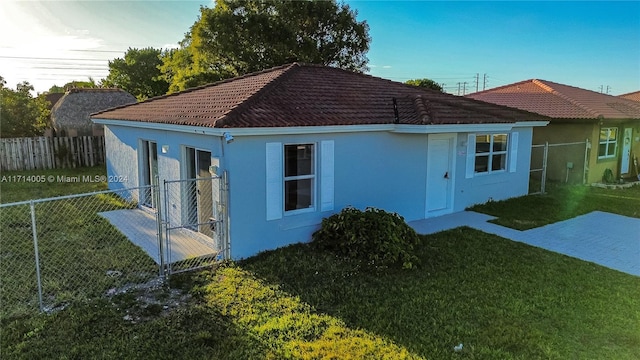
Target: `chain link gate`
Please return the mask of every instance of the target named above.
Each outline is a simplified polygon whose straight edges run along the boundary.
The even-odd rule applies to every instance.
[[[161,251],[168,275],[197,269],[212,265],[219,261],[230,257],[230,251],[228,231],[228,184],[226,171],[221,176],[201,177],[193,179],[173,180],[164,180],[164,200],[161,212],[161,220],[164,226],[164,237],[161,241]]]

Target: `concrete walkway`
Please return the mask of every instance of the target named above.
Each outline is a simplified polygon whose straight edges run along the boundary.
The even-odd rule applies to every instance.
[[[410,222],[408,224],[421,234],[430,234],[462,226],[466,226],[509,239],[563,254],[569,256],[594,263],[629,274],[640,276],[640,219],[597,211],[571,219],[524,231],[515,230],[487,222],[496,217],[474,212],[466,211],[438,217]]]

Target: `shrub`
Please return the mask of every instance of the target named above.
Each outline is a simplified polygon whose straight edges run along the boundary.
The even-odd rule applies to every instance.
[[[313,234],[313,243],[322,248],[350,258],[365,260],[375,265],[394,266],[400,266],[404,268],[412,268],[417,265],[418,259],[413,253],[414,247],[419,243],[419,238],[416,232],[406,224],[403,217],[396,213],[389,213],[382,210],[370,207],[363,211],[348,206],[339,213],[323,219],[321,229]]]

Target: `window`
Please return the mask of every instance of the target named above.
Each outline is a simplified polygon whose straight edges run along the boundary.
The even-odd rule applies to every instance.
[[[334,207],[334,140],[324,140],[314,144],[284,144],[280,142],[272,142],[266,143],[265,155],[266,165],[266,221],[282,219],[283,215],[291,215],[318,210],[322,212],[327,211],[332,211]]]
[[[313,144],[294,144],[292,145],[284,145],[284,211],[291,211],[312,208],[314,207],[315,171],[315,157]]]
[[[500,171],[504,171],[506,168],[506,163],[508,147],[507,145],[508,135],[506,134],[478,134],[475,138],[475,162],[474,173],[490,173]]]
[[[616,158],[617,142],[618,128],[601,128],[600,133],[598,153],[598,159]]]

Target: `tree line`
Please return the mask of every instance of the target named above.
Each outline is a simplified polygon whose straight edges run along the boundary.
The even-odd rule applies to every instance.
[[[356,19],[357,13],[346,4],[322,0],[296,1],[218,0],[212,8],[201,6],[199,17],[186,33],[176,49],[129,48],[122,58],[116,58],[108,62],[109,75],[97,83],[92,78],[85,82],[76,81],[60,86],[53,85],[47,93],[63,92],[71,87],[117,87],[129,92],[140,101],[233,77],[293,62],[313,63],[337,67],[357,72],[364,72],[368,70],[367,54],[371,40],[368,23]],[[15,91],[7,88],[2,84],[0,136],[31,136],[42,133],[47,126],[48,112],[43,106],[42,96],[33,97],[28,94],[34,88],[25,82],[18,85]],[[438,84],[428,79],[418,79],[407,82],[414,85],[443,91]],[[23,115],[18,116],[20,105],[35,112],[22,111]],[[21,117],[31,116],[31,123]]]

